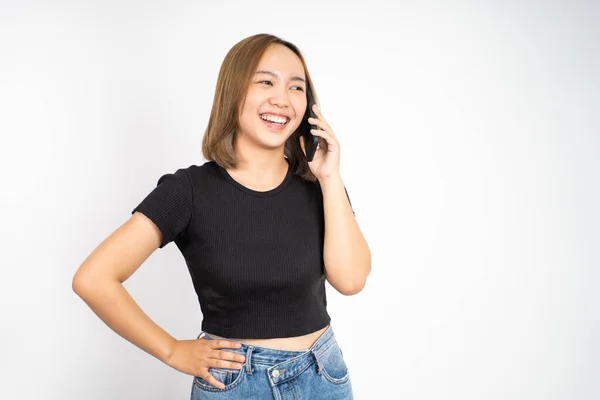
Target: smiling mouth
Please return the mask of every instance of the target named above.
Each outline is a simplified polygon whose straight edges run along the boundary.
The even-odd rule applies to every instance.
[[[289,118],[282,116],[278,116],[270,114],[260,114],[259,117],[264,121],[277,126],[283,126],[287,124],[290,120]]]

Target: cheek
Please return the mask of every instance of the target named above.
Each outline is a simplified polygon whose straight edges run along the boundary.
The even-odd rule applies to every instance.
[[[259,104],[260,104],[255,97],[248,96],[245,101],[239,117],[240,121],[240,124],[246,125],[247,124],[252,124],[258,114]]]
[[[294,99],[293,104],[292,102],[296,115],[299,117],[303,117],[306,111],[307,106],[307,102],[305,97],[300,97],[296,99]]]
[[[247,93],[245,103],[247,108],[256,114],[259,106],[268,100],[268,97],[264,91],[258,90],[254,90],[250,89]]]

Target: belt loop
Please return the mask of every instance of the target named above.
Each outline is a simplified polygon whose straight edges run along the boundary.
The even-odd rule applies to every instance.
[[[320,374],[321,374],[322,370],[322,367],[320,362],[314,350],[311,350],[311,354],[312,354],[316,364],[317,364],[317,373]]]
[[[251,360],[251,355],[254,348],[254,346],[250,345],[249,344],[248,349],[246,355],[246,361],[245,359],[246,365],[246,371],[248,374],[252,374],[253,370],[252,371]]]

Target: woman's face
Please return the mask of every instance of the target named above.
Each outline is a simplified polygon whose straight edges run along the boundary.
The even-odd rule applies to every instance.
[[[270,46],[264,54],[260,61],[255,74],[251,79],[245,100],[240,111],[239,123],[240,127],[237,137],[238,145],[257,147],[265,149],[275,149],[284,146],[286,140],[297,128],[301,122],[307,106],[305,77],[303,65],[294,52],[282,45],[276,44]]]

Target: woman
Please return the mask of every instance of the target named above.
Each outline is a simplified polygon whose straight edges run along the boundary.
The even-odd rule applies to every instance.
[[[99,245],[80,267],[73,280],[73,289],[110,328],[135,345],[181,372],[194,376],[191,399],[288,399],[351,399],[352,391],[348,369],[335,339],[326,308],[325,279],[343,295],[357,294],[364,287],[371,263],[369,248],[357,224],[339,171],[340,149],[337,139],[316,105],[311,105],[316,118],[302,119],[308,110],[307,91],[315,93],[304,59],[295,45],[271,35],[259,34],[242,40],[229,51],[220,70],[212,110],[202,146],[206,162],[163,175],[155,188],[132,212],[132,217]],[[121,285],[153,252],[171,241],[175,242],[185,258],[203,313],[202,332],[195,340],[176,340],[147,317]],[[315,125],[312,134],[320,138],[319,148],[311,162],[307,161],[302,131],[307,124]]]

